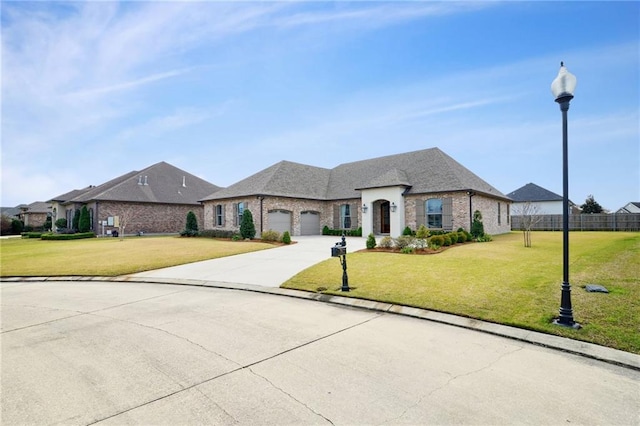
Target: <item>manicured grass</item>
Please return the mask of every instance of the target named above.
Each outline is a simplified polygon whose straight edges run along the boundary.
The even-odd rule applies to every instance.
[[[574,318],[584,327],[577,331],[556,326],[549,323],[559,312],[562,276],[562,232],[535,232],[532,236],[533,248],[524,248],[521,233],[514,233],[496,236],[492,242],[458,245],[436,255],[413,255],[373,252],[350,253],[347,257],[349,284],[356,289],[348,293],[340,293],[342,270],[337,259],[330,259],[306,270],[286,282],[282,287],[313,291],[325,286],[329,293],[419,307],[471,317],[583,340],[640,354],[640,233],[576,232],[570,234],[570,277]],[[604,285],[611,293],[607,294],[585,292],[584,286],[591,283]]]
[[[156,237],[134,237],[121,240],[117,238],[98,238],[68,241],[45,241],[34,239],[0,239],[0,276],[58,276],[75,275],[98,276],[116,276],[183,264],[269,248],[274,246],[263,242],[227,241],[204,238]]]

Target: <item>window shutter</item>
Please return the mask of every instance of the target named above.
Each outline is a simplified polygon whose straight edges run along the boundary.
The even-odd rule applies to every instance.
[[[358,227],[358,205],[356,204],[352,204],[350,208],[351,220],[351,229],[357,229]]]
[[[333,229],[341,229],[340,218],[340,206],[338,205],[334,205],[333,218]]]
[[[426,225],[425,206],[426,201],[424,200],[419,199],[415,201],[416,203],[416,226],[418,227],[423,224]]]
[[[452,198],[442,198],[442,222],[444,230],[452,230],[453,226]]]
[[[226,218],[225,213],[225,206],[223,203],[221,206],[221,217],[222,215],[221,226],[223,227],[225,226],[225,222]]]
[[[233,210],[234,222],[234,226],[238,226],[238,205],[237,203],[233,203]]]

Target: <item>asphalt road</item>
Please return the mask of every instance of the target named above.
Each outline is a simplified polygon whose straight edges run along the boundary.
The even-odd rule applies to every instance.
[[[621,367],[514,340],[424,320],[285,297],[234,290],[158,284],[103,282],[1,282],[1,374],[2,424],[172,424],[342,424],[537,424],[640,424],[640,371]]]

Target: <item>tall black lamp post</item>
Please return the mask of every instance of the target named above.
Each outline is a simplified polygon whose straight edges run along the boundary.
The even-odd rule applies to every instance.
[[[569,281],[569,212],[568,189],[568,154],[567,141],[568,137],[567,114],[574,92],[576,85],[576,77],[568,71],[562,61],[558,75],[551,84],[551,90],[556,101],[559,105],[562,113],[563,145],[563,279],[561,291],[561,305],[559,311],[559,317],[554,320],[554,324],[577,329],[582,326],[574,321],[571,300],[571,287]]]

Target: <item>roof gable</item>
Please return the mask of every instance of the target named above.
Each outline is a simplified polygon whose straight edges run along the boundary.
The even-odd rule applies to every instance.
[[[522,187],[506,195],[517,202],[529,202],[552,201],[562,201],[563,197],[537,185],[532,183],[528,183]]]
[[[115,201],[172,204],[197,204],[201,198],[220,189],[221,188],[165,162],[160,162],[140,171],[132,171],[82,193],[67,201],[82,203],[93,201]]]

